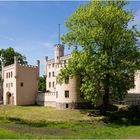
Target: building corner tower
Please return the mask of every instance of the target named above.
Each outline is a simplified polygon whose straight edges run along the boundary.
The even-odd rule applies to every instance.
[[[64,56],[64,46],[61,44],[55,44],[54,47],[54,56],[55,62],[56,64],[60,63],[60,57]]]

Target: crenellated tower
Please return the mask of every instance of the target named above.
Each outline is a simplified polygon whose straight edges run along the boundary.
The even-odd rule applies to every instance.
[[[55,45],[54,46],[54,55],[55,63],[60,63],[60,57],[64,56],[64,46],[61,44],[57,44]]]

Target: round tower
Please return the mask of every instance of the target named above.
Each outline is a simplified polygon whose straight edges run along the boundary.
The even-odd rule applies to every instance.
[[[55,45],[54,46],[54,55],[55,63],[60,63],[60,57],[64,56],[64,46],[61,44],[57,44]]]
[[[75,75],[76,76],[70,77],[69,78],[67,85],[66,83],[60,84],[56,84],[56,106],[58,109],[73,108],[73,109],[76,108],[88,108],[88,104],[89,105],[87,101],[85,100],[84,99],[81,95],[80,88],[80,77]]]

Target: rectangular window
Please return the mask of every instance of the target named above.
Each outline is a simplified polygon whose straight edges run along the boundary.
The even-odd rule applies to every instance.
[[[56,91],[56,98],[58,98],[58,91]]]
[[[49,82],[49,89],[51,86],[51,82]]]
[[[52,76],[54,77],[54,72],[52,72]]]
[[[51,68],[51,64],[49,64],[49,68]]]
[[[11,71],[11,79],[13,77],[13,73]]]
[[[8,73],[6,73],[6,78],[8,78]]]
[[[10,77],[10,71],[9,73],[9,79]]]
[[[67,91],[69,90],[65,91],[65,98],[69,98],[69,91]]]
[[[53,62],[52,67],[54,67],[54,63]]]
[[[13,87],[13,83],[11,83],[11,87]]]
[[[54,86],[54,81],[52,84],[53,88]]]
[[[69,77],[66,77],[65,80],[65,84],[69,84]]]
[[[23,82],[22,83],[21,81],[20,86],[23,87]]]
[[[6,87],[8,87],[8,83],[6,83]]]
[[[51,72],[49,72],[49,79],[51,76]]]
[[[66,60],[64,60],[64,64],[66,64]]]
[[[55,82],[57,86],[58,82],[57,77],[55,81]]]

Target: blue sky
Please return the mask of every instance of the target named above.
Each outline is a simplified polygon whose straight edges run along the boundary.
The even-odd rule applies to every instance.
[[[61,24],[61,34],[65,34],[67,30],[65,26],[65,22],[68,16],[72,14],[72,13],[79,5],[84,3],[84,1],[41,1],[43,2],[37,1],[23,1],[17,2],[13,1],[9,2],[4,2],[0,1],[0,49],[2,48],[6,48],[10,46],[27,57],[27,61],[31,64],[35,65],[38,58],[41,62],[41,75],[43,74],[44,70],[44,59],[46,55],[50,58],[54,57],[53,56],[53,45],[57,43],[58,43],[58,24]],[[133,1],[126,7],[134,10],[136,16],[133,24],[137,24],[139,29],[140,29],[140,1]],[[65,48],[65,54],[67,54],[71,52],[72,51]]]

